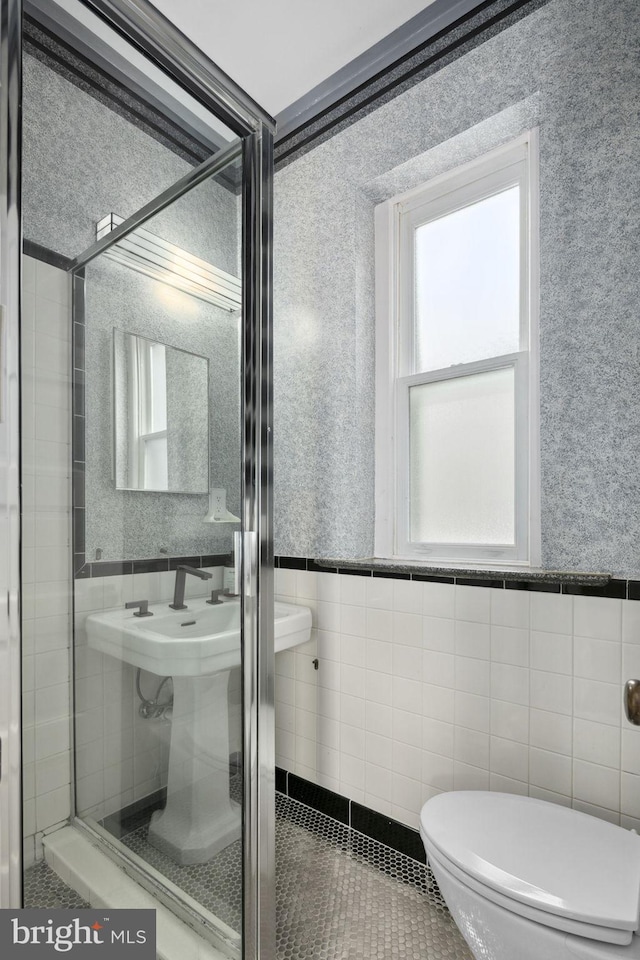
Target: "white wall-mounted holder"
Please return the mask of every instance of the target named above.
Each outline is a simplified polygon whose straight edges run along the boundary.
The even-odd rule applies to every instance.
[[[229,512],[226,507],[226,490],[223,488],[211,488],[209,498],[209,510],[203,522],[212,523],[241,523],[240,518]]]

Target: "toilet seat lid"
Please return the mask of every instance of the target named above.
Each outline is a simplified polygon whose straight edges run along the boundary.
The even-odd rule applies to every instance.
[[[640,903],[640,837],[613,824],[561,806],[527,797],[487,792],[464,791],[441,794],[426,802],[421,814],[421,831],[426,842],[432,843],[441,854],[479,882],[515,900],[545,912],[596,925],[634,931],[638,926]]]

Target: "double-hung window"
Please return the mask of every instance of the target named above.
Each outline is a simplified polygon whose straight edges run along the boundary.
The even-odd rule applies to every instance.
[[[133,392],[136,404],[134,409],[131,460],[136,472],[136,481],[141,489],[161,491],[168,490],[168,448],[166,362],[166,349],[164,345],[139,337],[130,337],[130,348],[133,352],[131,368],[134,372],[135,384]]]
[[[376,555],[439,561],[528,563],[536,560],[536,473],[535,358],[532,354],[532,271],[532,200],[534,189],[531,156],[532,135],[377,208],[377,266]]]

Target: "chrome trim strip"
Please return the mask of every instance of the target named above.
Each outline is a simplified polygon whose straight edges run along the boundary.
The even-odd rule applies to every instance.
[[[242,150],[244,167],[243,219],[242,404],[244,432],[242,470],[243,530],[258,536],[260,561],[246,570],[252,587],[242,598],[243,649],[244,753],[243,895],[244,899],[243,955],[246,960],[275,960],[275,835],[274,666],[271,415],[272,241],[273,121],[145,0],[82,0],[87,5],[154,60],[208,108],[245,139],[219,153],[120,226],[109,237],[95,244],[72,264],[74,272],[224,165]],[[245,568],[248,558],[242,554],[237,560]]]
[[[274,658],[271,419],[272,359],[272,215],[273,139],[269,129],[246,139],[244,184],[243,239],[245,293],[243,315],[243,369],[244,473],[243,478],[244,530],[257,536],[259,557],[247,548],[254,538],[245,536],[243,547],[243,640],[244,764],[244,955],[247,960],[275,960],[275,827]],[[254,588],[245,589],[248,581]]]
[[[259,105],[151,4],[145,0],[82,0],[85,4],[158,64],[195,97],[240,135],[245,135],[263,125],[271,130],[275,130],[275,121]]]
[[[75,272],[145,223],[191,189],[222,170],[242,154],[242,141],[237,141],[215,154],[196,167],[113,229],[110,233],[94,243],[74,260],[70,269]]]
[[[261,307],[262,319],[259,343],[261,362],[259,370],[260,411],[259,516],[259,664],[258,746],[259,756],[259,803],[260,819],[258,835],[260,858],[259,886],[260,908],[259,923],[261,960],[276,960],[276,895],[275,802],[275,661],[274,636],[273,472],[272,434],[273,420],[272,388],[273,382],[273,213],[274,141],[272,132],[264,127],[262,139],[261,245],[259,249],[262,261],[261,290]]]
[[[0,737],[2,741],[2,761],[0,784],[0,908],[19,908],[22,903],[21,669],[21,633],[20,610],[21,597],[20,394],[21,221],[21,98],[22,76],[21,0],[0,0],[0,289],[4,306],[0,348],[0,547],[3,555],[0,561]]]

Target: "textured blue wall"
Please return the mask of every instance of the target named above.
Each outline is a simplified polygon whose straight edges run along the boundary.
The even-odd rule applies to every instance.
[[[638,161],[640,142],[637,114],[640,7],[636,0],[554,0],[275,174],[275,464],[276,552],[284,555],[367,556],[373,553],[374,493],[374,392],[373,205],[539,125],[540,134],[540,324],[542,564],[546,568],[600,570],[633,575],[640,573],[640,362],[638,358]]]

